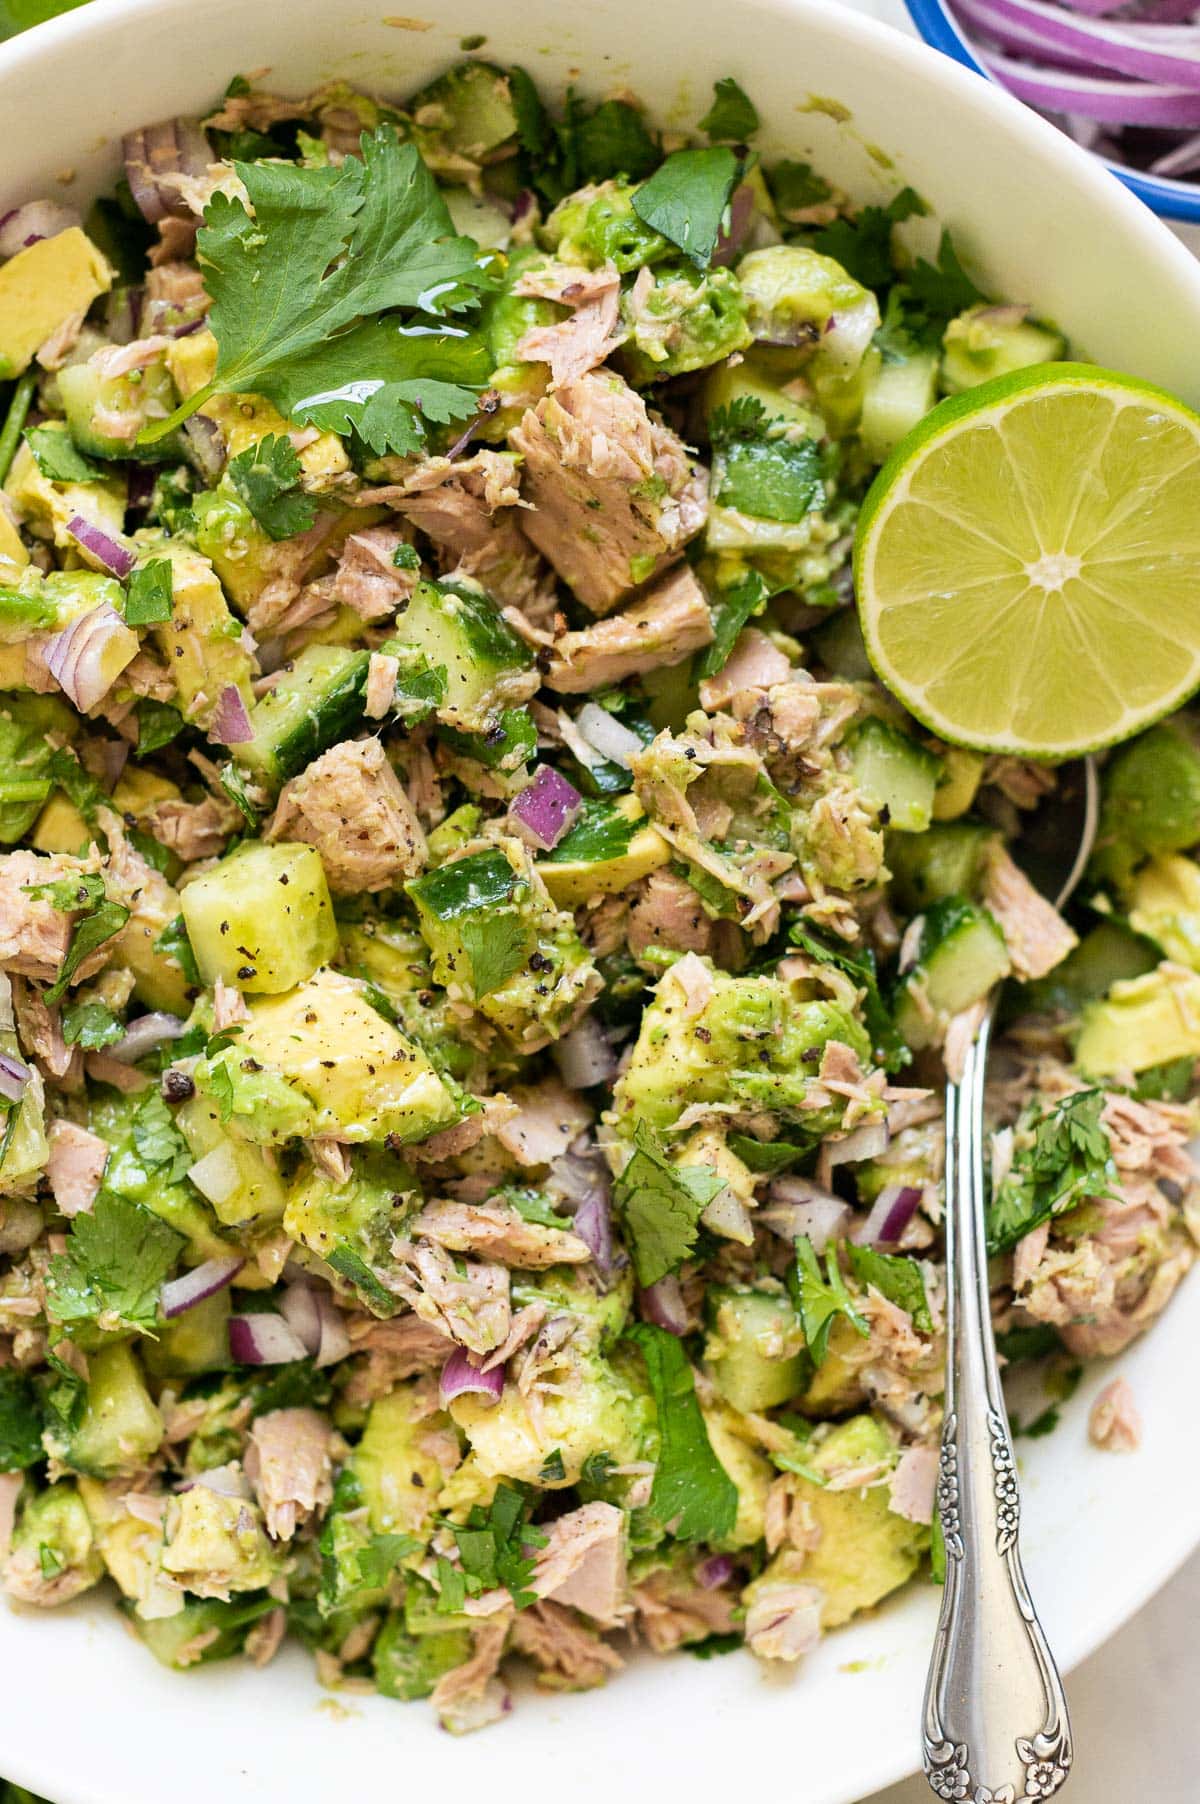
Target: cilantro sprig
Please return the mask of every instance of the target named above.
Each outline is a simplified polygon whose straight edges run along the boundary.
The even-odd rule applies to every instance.
[[[808,1350],[815,1364],[822,1364],[828,1353],[830,1335],[835,1322],[840,1318],[846,1320],[856,1333],[867,1339],[870,1326],[854,1305],[839,1265],[837,1245],[832,1243],[826,1249],[825,1272],[823,1277],[817,1254],[809,1237],[800,1235],[795,1242],[795,1264],[788,1275],[789,1290],[802,1323]]]
[[[741,160],[725,145],[699,149],[685,149],[672,152],[633,196],[632,207],[642,222],[678,247],[699,270],[709,268],[734,188],[741,172]]]
[[[657,1134],[649,1124],[640,1120],[633,1131],[634,1151],[614,1186],[614,1198],[620,1208],[638,1282],[644,1287],[656,1282],[681,1264],[697,1243],[701,1213],[724,1186],[720,1175],[703,1167],[675,1166],[669,1162]]]
[[[630,1334],[641,1351],[655,1405],[660,1442],[648,1508],[652,1516],[669,1529],[677,1541],[718,1542],[732,1531],[737,1515],[738,1491],[713,1450],[695,1391],[694,1374],[679,1340],[665,1330],[648,1324],[638,1324]]]
[[[91,1211],[74,1217],[65,1252],[51,1258],[46,1284],[46,1305],[49,1318],[69,1331],[88,1324],[152,1334],[157,1321],[159,1292],[185,1244],[182,1236],[145,1207],[102,1188]]]
[[[340,431],[356,430],[374,451],[416,452],[424,442],[424,422],[463,419],[475,410],[475,383],[486,379],[484,347],[458,337],[405,330],[414,315],[429,321],[472,311],[494,284],[474,241],[456,233],[444,200],[414,145],[400,143],[394,127],[385,123],[361,140],[361,157],[349,157],[338,167],[309,168],[274,162],[234,163],[250,204],[218,191],[207,206],[197,248],[212,306],[208,319],[219,348],[214,376],[169,417],[143,431],[142,442],[159,440],[214,395],[251,391],[265,395],[286,417]]]
[[[1048,1109],[1028,1108],[1016,1124],[1016,1149],[1009,1172],[993,1194],[987,1211],[987,1241],[990,1254],[1008,1249],[1037,1226],[1091,1198],[1110,1197],[1116,1176],[1109,1137],[1101,1121],[1105,1099],[1102,1090],[1090,1089],[1071,1094]]]
[[[130,917],[130,909],[106,897],[103,877],[96,873],[84,873],[77,876],[44,883],[24,886],[25,893],[46,898],[56,910],[75,916],[72,932],[56,980],[45,992],[45,1001],[53,1006],[64,995],[71,978],[88,957],[122,929]]]
[[[316,503],[311,497],[297,492],[302,470],[299,457],[290,440],[282,435],[268,435],[230,460],[226,474],[254,518],[272,540],[280,541],[308,531],[316,517]]]

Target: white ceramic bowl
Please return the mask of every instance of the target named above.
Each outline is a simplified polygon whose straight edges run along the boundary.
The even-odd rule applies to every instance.
[[[486,55],[523,64],[552,91],[574,80],[594,94],[630,84],[666,123],[689,123],[704,111],[713,78],[732,73],[751,92],[767,125],[764,149],[809,159],[864,201],[911,182],[950,226],[985,285],[1060,322],[1081,352],[1157,381],[1200,403],[1200,269],[1168,232],[1101,167],[1040,119],[946,58],[821,0],[523,0],[438,0],[431,23],[318,0],[101,0],[0,48],[0,211],[74,173],[66,192],[86,194],[115,175],[122,129],[214,103],[233,73],[271,67],[270,84],[297,93],[334,74],[385,94],[403,95],[452,60],[464,35],[487,33]],[[791,1682],[767,1681],[749,1656],[644,1662],[602,1691],[562,1699],[523,1696],[505,1726],[457,1743],[440,1734],[424,1706],[322,1694],[305,1655],[293,1651],[261,1674],[233,1663],[180,1676],[161,1670],[99,1598],[62,1613],[0,1613],[0,1770],[61,1804],[314,1804],[350,1794],[471,1797],[506,1804],[559,1790],[575,1804],[670,1797],[725,1801],[749,1787],[813,1804],[847,1804],[912,1770],[917,1759],[918,1708],[936,1600],[932,1587],[914,1586],[872,1617],[828,1638]],[[1186,1286],[1152,1334],[1121,1362],[1145,1415],[1145,1447],[1133,1458],[1100,1454],[1086,1444],[1086,1411],[1105,1374],[1092,1374],[1050,1439],[1022,1444],[1026,1486],[1026,1547],[1031,1580],[1060,1659],[1073,1666],[1145,1601],[1200,1539],[1200,1448],[1191,1396],[1200,1317],[1200,1290]],[[812,99],[837,99],[850,113],[841,124]]]

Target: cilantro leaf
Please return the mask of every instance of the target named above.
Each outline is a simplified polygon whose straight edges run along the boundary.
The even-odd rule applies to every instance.
[[[912,1054],[897,1029],[879,988],[875,956],[869,947],[854,947],[804,920],[795,920],[789,930],[789,939],[812,958],[841,970],[863,992],[860,1007],[864,1025],[871,1039],[873,1059],[890,1073],[898,1071],[911,1062]]]
[[[235,1086],[233,1076],[227,1065],[216,1061],[209,1066],[207,1086],[217,1106],[220,1120],[224,1122],[229,1121],[233,1113],[235,1101]],[[207,1055],[210,1059],[212,1055],[211,1049]]]
[[[545,1459],[539,1471],[539,1482],[547,1484],[562,1482],[565,1478],[565,1466],[561,1449],[555,1448]]]
[[[85,483],[99,481],[105,473],[100,466],[81,452],[75,444],[69,432],[48,426],[37,426],[26,431],[25,439],[41,475],[52,482]]]
[[[132,1137],[134,1148],[144,1167],[150,1172],[162,1172],[167,1183],[179,1183],[194,1160],[159,1090],[150,1088],[132,1117]]]
[[[120,1019],[101,1001],[69,1004],[62,1012],[61,1022],[63,1039],[67,1045],[79,1044],[84,1051],[98,1050],[114,1043],[123,1037],[125,1028]]]
[[[756,108],[737,82],[728,77],[718,79],[714,84],[714,101],[709,111],[698,124],[710,139],[742,144],[758,130],[760,121]]]
[[[156,559],[135,569],[129,578],[124,609],[124,620],[130,627],[171,621],[173,611],[173,570],[169,559]]]
[[[410,543],[402,541],[396,548],[393,554],[392,561],[394,567],[409,570],[419,570],[420,566],[419,556],[414,546]]]
[[[51,1258],[46,1285],[46,1308],[51,1320],[68,1328],[79,1323],[98,1323],[149,1334],[156,1326],[160,1286],[177,1262],[184,1238],[148,1209],[102,1188],[91,1211],[74,1217],[65,1252]]]
[[[721,448],[740,438],[758,436],[769,422],[765,405],[758,397],[749,394],[739,396],[713,410],[708,419],[708,437],[714,449]]]
[[[647,175],[659,160],[659,149],[638,112],[626,102],[611,99],[601,103],[590,116],[578,118],[574,129],[574,149],[578,179],[583,182],[601,182],[619,176],[635,181]]]
[[[528,962],[530,954],[529,939],[525,923],[517,909],[498,907],[481,919],[465,917],[457,924],[471,967],[474,998],[478,1001],[499,989]]]
[[[154,941],[154,951],[173,961],[182,972],[187,983],[197,987],[201,984],[198,968],[182,914],[179,914],[163,930]]]
[[[720,456],[716,488],[717,504],[766,520],[795,524],[825,501],[821,449],[814,439],[791,440],[783,438],[740,438],[729,444]]]
[[[173,741],[183,729],[186,723],[180,711],[172,704],[148,698],[140,701],[137,707],[138,740],[135,754],[140,758],[146,756]]]
[[[871,1285],[892,1303],[910,1315],[916,1328],[927,1333],[932,1332],[933,1325],[922,1273],[918,1262],[911,1257],[885,1254],[850,1242],[846,1246],[852,1270],[863,1284]]]
[[[724,146],[705,149],[685,149],[671,153],[648,180],[634,193],[631,206],[642,222],[680,249],[698,269],[708,268],[741,165],[733,151]]]
[[[278,541],[303,534],[312,526],[316,513],[316,503],[311,497],[295,492],[302,473],[300,459],[289,438],[281,435],[268,435],[230,460],[226,472],[232,484],[254,518],[272,540]]]
[[[374,1533],[367,1546],[359,1550],[357,1557],[359,1574],[363,1584],[372,1589],[385,1587],[400,1560],[418,1551],[423,1543],[407,1533]]]
[[[508,1589],[518,1611],[537,1601],[529,1586],[535,1562],[529,1549],[546,1545],[546,1535],[528,1522],[530,1504],[524,1491],[501,1481],[487,1510],[477,1505],[471,1509],[465,1525],[450,1525],[459,1553],[465,1590],[473,1595],[502,1586]]]
[[[667,1331],[648,1324],[638,1324],[629,1335],[641,1350],[655,1404],[660,1443],[648,1509],[680,1541],[718,1541],[730,1533],[737,1516],[738,1492],[712,1448],[696,1395],[693,1371],[679,1341]]]
[[[65,993],[71,977],[90,955],[122,928],[131,916],[128,908],[107,898],[102,877],[96,872],[52,882],[25,886],[26,893],[47,897],[56,909],[77,916],[62,963],[55,981],[44,993],[47,1004],[56,1004]]]
[[[13,1368],[0,1368],[0,1472],[11,1472],[23,1469],[42,1460],[41,1416],[33,1383],[25,1374]]]
[[[471,334],[455,337],[440,334],[407,336],[393,318],[365,322],[307,356],[296,358],[277,378],[278,403],[297,420],[344,434],[354,431],[378,455],[390,450],[402,455],[424,449],[424,422],[461,422],[477,411],[476,387],[486,381],[491,364],[481,337]]]
[[[762,614],[772,593],[762,575],[752,570],[747,572],[732,585],[721,591],[714,614],[712,643],[698,656],[694,675],[698,681],[716,674],[726,663],[743,628],[751,618]]]
[[[907,276],[907,284],[915,300],[931,315],[947,321],[967,308],[986,299],[984,295],[963,269],[949,231],[942,231],[936,266],[924,259],[918,260]]]
[[[97,809],[106,804],[108,799],[96,781],[82,766],[73,752],[61,746],[51,752],[48,768],[53,781],[62,790],[90,827],[95,828]]]
[[[1014,1132],[1016,1149],[1008,1174],[991,1198],[987,1213],[987,1241],[989,1254],[1008,1249],[1035,1227],[1088,1199],[1110,1196],[1116,1176],[1109,1138],[1101,1119],[1105,1101],[1103,1091],[1093,1089],[1076,1092],[1043,1111],[1032,1105],[1023,1112]]]
[[[801,161],[783,160],[772,168],[769,178],[770,188],[777,207],[785,219],[792,220],[810,208],[830,201],[832,191],[828,182],[814,172],[810,164]]]
[[[814,249],[835,259],[862,285],[876,290],[886,288],[894,278],[895,271],[892,253],[892,226],[910,217],[928,212],[925,204],[911,188],[905,187],[885,207],[869,206],[863,207],[852,222],[840,217],[814,233],[810,241]]]
[[[802,1322],[808,1350],[815,1364],[822,1364],[828,1352],[829,1338],[834,1321],[841,1316],[865,1339],[869,1333],[868,1324],[854,1307],[839,1266],[836,1247],[832,1244],[826,1249],[826,1277],[822,1277],[819,1261],[809,1236],[799,1236],[795,1242],[796,1262],[788,1277],[789,1289]]]
[[[390,123],[361,139],[361,154],[335,167],[309,168],[274,162],[236,162],[253,213],[239,199],[218,192],[209,201],[197,252],[213,302],[208,321],[219,347],[214,377],[170,417],[145,431],[145,443],[161,437],[214,394],[248,391],[262,393],[287,415],[304,419],[303,396],[363,407],[399,373],[383,355],[389,343],[402,366],[408,363],[398,321],[382,323],[372,316],[401,308],[440,317],[474,308],[494,281],[480,264],[475,241],[456,234],[444,199],[414,145],[400,143]],[[474,398],[463,391],[461,409],[470,412]],[[333,395],[353,381],[357,392]]]
[[[720,1175],[703,1167],[672,1166],[657,1135],[648,1122],[639,1121],[634,1130],[634,1151],[614,1186],[614,1197],[620,1207],[638,1281],[643,1287],[653,1284],[680,1265],[696,1245],[701,1213],[724,1186]]]

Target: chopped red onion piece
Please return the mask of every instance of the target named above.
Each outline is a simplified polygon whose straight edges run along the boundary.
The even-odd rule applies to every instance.
[[[217,423],[200,413],[195,413],[183,423],[183,430],[191,460],[201,476],[215,484],[224,470],[225,458],[223,439]]]
[[[76,210],[49,199],[39,199],[20,206],[6,213],[0,221],[0,259],[9,259],[31,245],[82,224],[81,216]]]
[[[535,203],[535,197],[531,189],[525,188],[519,190],[513,202],[511,212],[511,220],[514,225],[518,223],[534,209]]]
[[[301,1280],[286,1287],[280,1300],[280,1312],[303,1344],[305,1352],[312,1356],[318,1352],[321,1338],[321,1315],[315,1288],[309,1282]]]
[[[513,799],[508,812],[509,822],[520,837],[537,849],[549,850],[555,847],[577,817],[582,806],[582,798],[577,790],[550,765],[539,765],[530,784]]]
[[[703,1210],[701,1220],[705,1227],[718,1236],[748,1245],[753,1241],[753,1226],[748,1208],[727,1183],[716,1194]]]
[[[110,574],[121,580],[126,579],[134,567],[135,557],[133,550],[119,539],[78,515],[73,515],[67,523],[67,530],[80,546],[99,562]]]
[[[807,1235],[817,1253],[822,1253],[829,1241],[843,1237],[852,1218],[852,1210],[847,1203],[805,1178],[785,1176],[774,1179],[770,1186],[768,1207],[759,1210],[757,1219],[783,1238],[792,1240]]]
[[[554,1061],[564,1082],[572,1089],[585,1089],[611,1080],[617,1071],[617,1056],[599,1020],[590,1014],[551,1048]]]
[[[229,1321],[229,1342],[231,1356],[237,1363],[251,1365],[281,1364],[304,1358],[306,1350],[302,1341],[283,1317],[272,1312],[247,1315],[233,1315]]]
[[[65,629],[47,639],[44,650],[45,665],[63,692],[80,712],[86,713],[106,695],[120,672],[136,654],[137,642],[111,605],[104,603],[75,618]],[[116,658],[110,654],[114,643],[120,649]]]
[[[1200,168],[1200,134],[1193,134],[1172,150],[1150,163],[1148,172],[1170,178],[1177,178],[1191,174]]]
[[[123,1037],[107,1049],[108,1053],[122,1063],[133,1064],[158,1047],[182,1036],[186,1029],[185,1021],[174,1015],[164,1012],[147,1013],[129,1024]]]
[[[869,1246],[896,1245],[900,1239],[920,1204],[923,1194],[921,1187],[888,1185],[881,1190],[865,1220],[854,1228],[851,1237],[858,1244]]]
[[[822,1143],[816,1167],[816,1178],[819,1185],[826,1190],[830,1189],[833,1169],[841,1164],[858,1162],[874,1158],[887,1149],[889,1132],[885,1119],[878,1118],[861,1124],[837,1140],[827,1139]]]
[[[184,199],[179,182],[171,177],[186,176],[199,179],[205,175],[212,160],[212,152],[207,138],[197,120],[178,118],[147,126],[126,135],[122,142],[126,174],[135,203],[149,223],[157,224],[169,214],[184,217],[191,212]]]
[[[597,703],[589,702],[576,715],[575,725],[586,741],[607,760],[627,770],[631,768],[631,759],[644,749],[641,740],[614,715]]]
[[[173,1319],[225,1288],[242,1268],[245,1262],[241,1257],[217,1257],[206,1261],[163,1285],[160,1295],[160,1309],[165,1319]]]
[[[352,1349],[350,1338],[343,1314],[328,1291],[320,1290],[317,1296],[320,1325],[320,1335],[314,1363],[317,1368],[322,1368],[348,1357]]]
[[[700,1585],[706,1589],[714,1589],[726,1583],[733,1576],[735,1564],[731,1554],[718,1554],[703,1561],[696,1567],[696,1577]]]
[[[677,1275],[669,1274],[653,1284],[638,1290],[639,1311],[643,1319],[678,1337],[688,1333],[688,1315]]]
[[[440,1377],[439,1394],[443,1406],[462,1394],[479,1394],[494,1404],[499,1401],[503,1393],[505,1374],[503,1364],[485,1371],[474,1365],[465,1350],[457,1347],[447,1360]]]
[[[742,250],[755,214],[755,192],[748,183],[741,183],[736,187],[730,200],[728,229],[720,232],[711,259],[713,266],[726,267],[734,262]]]
[[[551,1188],[564,1198],[573,1216],[572,1229],[588,1245],[598,1272],[606,1280],[614,1274],[616,1262],[611,1216],[609,1180],[607,1169],[601,1160],[565,1154],[552,1161],[550,1168]]]
[[[31,1068],[9,1053],[0,1053],[0,1095],[11,1104],[18,1104],[23,1097],[25,1089],[33,1074]]]
[[[482,421],[482,414],[476,414],[471,420],[465,429],[449,448],[445,454],[448,459],[452,460],[460,455],[472,441]]]
[[[228,684],[221,689],[208,736],[218,743],[229,745],[248,743],[255,737],[246,705],[236,685]]]

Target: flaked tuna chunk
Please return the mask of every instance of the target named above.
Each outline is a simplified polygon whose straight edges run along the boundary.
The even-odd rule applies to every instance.
[[[579,631],[565,633],[551,649],[545,679],[547,686],[562,693],[587,693],[640,672],[679,664],[713,638],[711,614],[705,594],[690,567],[682,566],[664,576],[626,610]]]
[[[241,826],[242,818],[236,806],[209,796],[195,803],[168,797],[154,804],[139,823],[161,843],[175,853],[186,863],[220,855],[232,833]]]
[[[69,1217],[91,1210],[101,1183],[109,1151],[107,1143],[101,1138],[69,1120],[57,1119],[50,1126],[48,1134],[49,1152],[47,1171],[55,1202],[63,1215]]]
[[[707,471],[690,457],[682,441],[662,423],[652,419],[642,398],[617,376],[608,371],[585,374],[545,397],[510,433],[510,443],[524,458],[523,496],[533,507],[521,518],[524,532],[588,609],[599,616],[611,612],[624,597],[674,561],[703,526],[707,515]]]
[[[396,550],[406,542],[405,535],[395,528],[382,525],[363,529],[348,536],[330,585],[332,598],[368,622],[390,618],[412,595],[418,579],[417,568],[399,568],[393,561]]]
[[[1135,1451],[1141,1443],[1142,1421],[1128,1380],[1117,1378],[1104,1387],[1093,1404],[1089,1416],[1089,1436],[1093,1443],[1104,1450],[1120,1452]]]
[[[12,975],[22,975],[50,983],[56,978],[72,938],[74,914],[56,908],[48,896],[27,892],[45,884],[56,884],[95,869],[93,865],[62,854],[42,855],[19,849],[0,858],[0,964]],[[105,963],[111,947],[107,944],[82,962],[71,978],[74,984],[93,974]]]
[[[270,841],[301,841],[318,847],[331,889],[338,894],[360,894],[394,886],[421,870],[426,860],[425,838],[414,811],[379,742],[374,739],[347,741],[330,749],[284,786],[264,837]]]
[[[628,1613],[623,1511],[610,1504],[596,1500],[559,1517],[548,1527],[546,1544],[538,1553],[530,1588],[540,1597],[578,1609],[602,1626],[612,1626]]]
[[[586,270],[573,266],[553,263],[527,272],[516,285],[515,293],[549,299],[572,309],[570,316],[551,325],[536,327],[524,335],[515,348],[518,360],[549,363],[553,388],[567,384],[600,365],[621,344],[624,334],[619,331],[620,275],[611,262],[596,270]]]
[[[1038,979],[1062,961],[1077,943],[1077,937],[1058,912],[1033,886],[1005,851],[998,847],[990,856],[985,877],[983,901],[1003,930],[1015,972],[1023,979]]]
[[[357,499],[384,498],[438,547],[442,571],[472,576],[501,604],[527,608],[545,587],[543,565],[518,526],[519,492],[514,459],[505,453],[485,449],[466,459],[431,458],[422,463],[400,488],[364,492]]]
[[[267,1530],[274,1539],[290,1539],[297,1527],[316,1510],[324,1507],[332,1498],[331,1463],[332,1426],[326,1417],[310,1407],[277,1409],[258,1416],[251,1430],[244,1466],[263,1512]]]
[[[575,1619],[571,1611],[549,1602],[540,1602],[516,1614],[513,1621],[513,1649],[533,1662],[538,1669],[540,1683],[556,1690],[582,1690],[602,1684],[610,1673],[619,1671],[624,1663],[619,1654],[591,1630]]]
[[[712,949],[715,924],[705,913],[696,891],[686,879],[668,869],[652,872],[630,902],[628,918],[628,947],[636,957],[650,948],[707,953]]]
[[[747,693],[764,692],[789,680],[792,668],[787,656],[760,630],[748,627],[739,636],[729,657],[718,672],[701,683],[699,693],[702,707],[710,712],[724,708],[736,697]]]
[[[498,1200],[475,1205],[443,1199],[427,1203],[410,1225],[410,1233],[432,1241],[453,1252],[469,1254],[522,1269],[539,1270],[563,1264],[582,1264],[591,1258],[590,1247],[570,1231],[565,1218],[561,1229],[525,1221],[515,1209]]]

